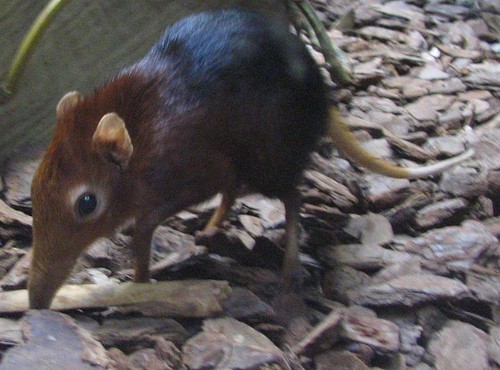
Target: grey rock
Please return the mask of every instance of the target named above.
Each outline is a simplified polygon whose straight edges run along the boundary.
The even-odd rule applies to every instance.
[[[398,106],[391,100],[386,98],[382,98],[369,96],[355,96],[351,103],[353,108],[358,108],[362,111],[369,112],[375,109],[383,112],[388,113],[398,114],[402,112],[402,108]]]
[[[250,320],[267,321],[265,322],[271,321],[276,315],[272,307],[262,301],[259,297],[249,290],[244,288],[234,287],[228,299],[222,302],[223,311],[226,316],[229,316],[239,320],[244,320],[246,321]]]
[[[177,347],[173,343],[166,340],[163,338],[159,337],[155,339],[155,344],[154,348],[147,348],[136,351],[130,357],[130,361],[133,369],[148,370],[183,370],[188,368],[182,363],[181,353]]]
[[[352,217],[348,224],[344,229],[347,233],[356,238],[366,245],[382,245],[392,241],[394,236],[391,225],[387,219],[384,216],[372,213],[367,213],[369,214],[357,217]]]
[[[232,318],[223,318],[218,319],[206,320],[203,325],[203,331],[188,340],[183,347],[183,362],[191,369],[224,368],[227,369],[254,369],[260,366],[268,364],[284,364],[284,353],[267,338],[249,326]]]
[[[442,136],[438,137],[429,138],[423,146],[424,149],[430,151],[436,156],[444,156],[448,157],[455,156],[465,151],[465,146],[463,140],[459,138],[452,136]]]
[[[352,290],[364,286],[370,282],[370,276],[367,274],[345,265],[340,265],[327,271],[324,276],[322,283],[323,292],[325,297],[339,301],[343,303],[348,303],[348,298],[347,293]]]
[[[361,184],[361,189],[364,199],[375,208],[378,209],[387,208],[394,205],[399,201],[405,198],[410,187],[410,182],[406,179],[395,179],[376,174],[367,174],[363,176],[363,181]]]
[[[415,225],[424,229],[441,225],[450,219],[456,217],[467,208],[468,202],[462,198],[452,198],[454,199],[449,199],[439,202],[433,203],[417,211],[415,218]]]
[[[91,333],[106,347],[117,347],[125,349],[129,352],[137,347],[144,345],[150,344],[152,335],[157,338],[161,337],[172,342],[179,344],[183,343],[188,336],[187,332],[179,323],[172,319],[164,318],[130,317],[123,319],[110,319],[106,320]]]
[[[491,328],[490,331],[488,349],[489,355],[491,360],[495,362],[498,365],[500,365],[500,327],[496,326]]]
[[[369,370],[370,368],[360,359],[356,355],[348,351],[344,350],[342,351],[331,351],[323,353],[315,357],[316,369],[319,370]]]
[[[348,244],[344,245],[339,245],[323,248],[320,253],[322,258],[327,265],[333,267],[339,264],[343,264],[359,270],[368,270],[379,269],[383,267],[414,258],[411,254],[407,253],[390,250],[376,245]]]
[[[465,221],[462,226],[451,226],[438,229],[432,230],[416,238],[410,239],[398,246],[398,249],[408,252],[418,254],[423,257],[422,264],[428,268],[437,271],[446,271],[448,264],[459,261],[471,265],[483,252],[497,245],[497,239],[480,223],[476,221]]]
[[[468,370],[472,369],[479,370],[489,370],[488,357],[488,336],[480,330],[469,324],[452,320],[441,331],[436,334],[429,344],[428,349],[430,354],[434,359],[434,365],[436,369],[449,370]]]
[[[416,312],[417,314],[417,322],[422,328],[422,337],[427,341],[437,332],[441,330],[448,321],[448,317],[439,309],[439,305],[426,305],[420,308],[417,308]]]
[[[358,31],[363,36],[369,39],[374,38],[387,41],[396,41],[402,43],[407,43],[409,40],[408,36],[404,33],[386,28],[374,26],[365,26]]]
[[[446,79],[450,76],[448,74],[437,67],[433,65],[426,65],[423,69],[419,71],[418,76],[418,78],[420,78],[424,80],[437,80]]]
[[[481,300],[492,304],[499,305],[500,303],[500,277],[494,270],[489,273],[482,273],[471,271],[466,272],[466,284],[475,295]]]
[[[105,369],[111,364],[110,360],[103,346],[98,342],[85,330],[77,326],[72,318],[63,314],[46,310],[31,311],[24,317],[23,332],[25,343],[7,351],[0,365],[1,370],[28,369],[32,368],[49,370],[56,369]]]
[[[418,274],[416,275],[407,275],[399,277],[382,284],[371,285],[348,294],[350,301],[357,304],[378,306],[399,305],[412,306],[419,303],[449,299],[459,299],[471,296],[468,288],[460,281],[439,276],[427,274]]]
[[[18,345],[23,343],[22,336],[22,332],[21,323],[19,320],[15,320],[4,318],[0,318],[0,346],[11,346]]]
[[[457,78],[448,78],[450,79],[433,81],[432,82],[429,89],[429,93],[434,94],[454,94],[460,92],[466,91],[467,87],[462,81],[461,79]]]
[[[311,170],[307,170],[304,174],[305,179],[313,184],[317,188],[331,197],[334,204],[338,207],[342,209],[348,209],[352,207],[357,203],[357,199],[350,191],[346,186],[331,178],[317,171]]]
[[[487,171],[476,168],[468,167],[456,166],[443,174],[439,185],[442,190],[455,196],[461,196],[466,198],[471,197],[475,197],[486,194],[488,185],[487,176]]]
[[[389,353],[396,352],[400,349],[399,334],[399,329],[397,325],[390,321],[371,317],[352,315],[346,313],[341,323],[340,337],[354,342],[368,345],[377,351]]]
[[[414,257],[407,260],[405,260],[388,265],[384,267],[371,277],[370,284],[381,284],[399,277],[406,275],[421,274],[422,272],[420,258],[418,257]]]

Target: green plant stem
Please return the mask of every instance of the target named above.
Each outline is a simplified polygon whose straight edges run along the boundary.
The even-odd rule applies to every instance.
[[[346,69],[340,61],[341,58],[345,58],[344,53],[333,45],[327,34],[326,29],[317,16],[310,3],[306,0],[292,0],[302,12],[309,23],[320,45],[326,61],[330,65],[331,69],[332,79],[338,84],[344,86],[352,83],[352,79],[351,72]]]
[[[70,0],[50,0],[49,2],[35,20],[31,26],[28,32],[23,39],[19,48],[16,53],[7,76],[6,82],[2,87],[2,93],[5,95],[12,95],[14,92],[21,72],[36,44],[49,24],[50,24],[54,16],[61,10],[63,6],[67,4]]]

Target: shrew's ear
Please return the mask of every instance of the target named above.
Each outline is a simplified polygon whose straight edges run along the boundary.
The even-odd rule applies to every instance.
[[[93,136],[92,143],[93,150],[97,151],[103,159],[119,166],[121,170],[126,169],[133,152],[133,146],[124,121],[115,113],[108,113],[102,117]]]
[[[76,91],[72,91],[67,93],[60,99],[60,100],[57,105],[56,110],[56,114],[58,119],[61,119],[64,115],[67,112],[74,107],[81,101],[82,97],[80,93]]]

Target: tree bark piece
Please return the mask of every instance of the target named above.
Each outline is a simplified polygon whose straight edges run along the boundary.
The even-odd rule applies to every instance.
[[[46,310],[32,311],[24,318],[23,329],[23,336],[25,340],[25,344],[16,347],[7,352],[0,366],[0,370],[29,369],[38,369],[42,370],[57,369],[73,369],[77,370],[98,369],[106,369],[112,364],[104,347],[91,336],[89,332],[79,327],[71,317],[63,314]]]
[[[207,317],[222,312],[221,301],[227,298],[231,290],[227,282],[221,281],[203,281],[187,280],[185,281],[161,282],[154,284],[142,284],[132,283],[97,285],[66,285],[62,287],[54,299],[51,308],[55,310],[64,310],[84,308],[92,308],[114,306],[121,306],[131,311],[143,311],[145,305],[156,308],[161,311],[163,316],[194,317]],[[22,312],[28,310],[28,293],[26,289],[8,292],[0,292],[0,313]]]
[[[243,323],[232,318],[223,318],[212,320],[206,320],[203,325],[203,332],[189,339],[184,346],[183,351],[183,361],[191,369],[207,369],[211,368],[222,369],[253,369],[260,368],[267,364],[273,364],[284,365],[285,360],[283,352],[277,347],[266,337],[251,327]]]
[[[450,321],[430,342],[428,350],[434,361],[435,368],[445,370],[466,370],[470,369],[481,370],[489,369],[487,348],[488,344],[488,338],[487,334],[469,324],[457,321]]]
[[[471,296],[470,289],[458,280],[427,274],[418,274],[402,276],[382,284],[368,286],[365,288],[352,292],[348,295],[352,303],[363,305],[381,306],[392,305],[400,305],[411,306],[419,303],[447,299],[460,299]]]

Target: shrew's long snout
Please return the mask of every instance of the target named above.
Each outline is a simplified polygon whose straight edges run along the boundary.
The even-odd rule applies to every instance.
[[[33,248],[34,252],[32,258],[29,274],[28,290],[29,294],[29,305],[31,309],[49,309],[54,297],[61,286],[69,275],[77,258],[69,257],[67,259],[56,261],[52,260],[48,263],[49,259],[45,259],[38,253],[40,245]]]

